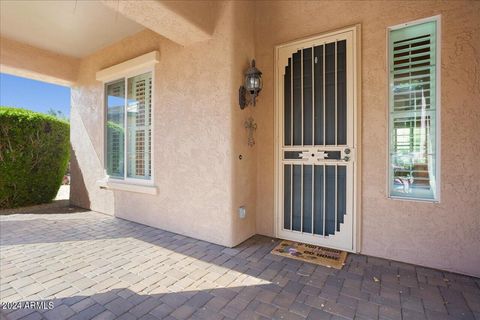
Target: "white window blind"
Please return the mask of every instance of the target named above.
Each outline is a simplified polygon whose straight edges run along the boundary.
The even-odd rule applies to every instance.
[[[127,120],[128,136],[127,147],[128,153],[127,176],[132,178],[149,179],[151,174],[150,164],[151,166],[151,145],[150,141],[151,137],[150,130],[151,132],[151,74],[147,73],[133,77],[127,79],[128,92],[127,103],[128,122]]]
[[[412,24],[390,30],[389,35],[389,126],[390,130],[389,153],[389,182],[390,196],[394,197],[434,201],[438,199],[438,179],[437,115],[438,111],[437,94],[437,57],[439,53],[437,49],[437,19],[432,21]]]

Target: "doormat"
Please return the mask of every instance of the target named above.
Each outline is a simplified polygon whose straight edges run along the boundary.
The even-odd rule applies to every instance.
[[[271,252],[273,254],[320,265],[337,269],[342,269],[347,256],[347,252],[313,245],[295,242],[287,240],[283,240],[279,245],[274,248]]]

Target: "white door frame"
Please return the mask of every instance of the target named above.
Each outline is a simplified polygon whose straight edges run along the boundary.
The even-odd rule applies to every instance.
[[[353,65],[352,69],[353,75],[353,110],[354,115],[353,120],[353,144],[356,151],[355,156],[355,164],[353,168],[353,224],[352,228],[353,238],[351,249],[346,251],[359,252],[361,247],[360,235],[361,217],[361,158],[361,117],[361,98],[360,85],[361,81],[360,44],[361,43],[360,34],[361,28],[359,24],[353,26],[292,41],[275,46],[275,55],[274,76],[275,80],[274,109],[275,124],[274,141],[275,156],[274,175],[274,184],[275,188],[274,197],[274,220],[275,236],[279,237],[282,219],[280,219],[280,209],[283,208],[279,204],[283,197],[283,183],[280,183],[280,170],[284,170],[282,161],[283,157],[282,151],[283,137],[283,124],[280,107],[283,106],[282,97],[283,90],[279,90],[283,77],[283,73],[279,72],[278,65],[280,61],[280,49],[293,46],[298,46],[298,48],[307,47],[320,39],[325,42],[329,42],[335,41],[335,36],[341,34],[350,33],[353,49]]]

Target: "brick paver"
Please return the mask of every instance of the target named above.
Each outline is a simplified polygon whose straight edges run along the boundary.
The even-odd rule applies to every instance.
[[[0,310],[1,319],[277,319],[480,319],[480,279],[366,256],[349,254],[344,270],[336,270],[271,255],[270,251],[279,241],[267,237],[255,236],[235,248],[228,248],[93,212],[84,213],[36,215],[14,215],[1,217],[0,262],[0,299],[5,309]]]

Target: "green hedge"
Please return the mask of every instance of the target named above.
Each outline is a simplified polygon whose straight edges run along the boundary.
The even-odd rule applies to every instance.
[[[57,193],[68,165],[70,148],[69,139],[69,123],[51,116],[17,108],[0,107],[0,205],[1,209],[52,202]]]

